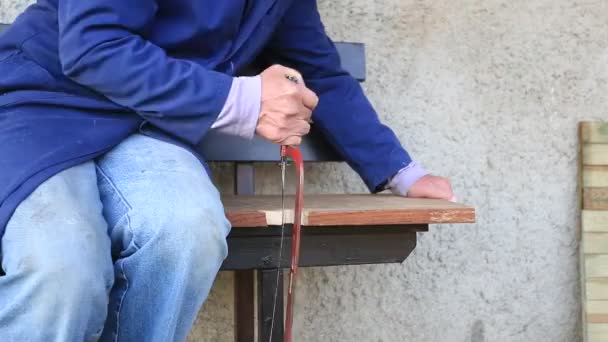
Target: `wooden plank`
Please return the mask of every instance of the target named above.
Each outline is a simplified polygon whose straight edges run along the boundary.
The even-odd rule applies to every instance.
[[[587,144],[582,147],[582,159],[584,165],[608,165],[608,144]]]
[[[608,324],[588,324],[587,327],[587,334],[588,338],[587,342],[604,342],[608,341]]]
[[[583,188],[583,209],[596,210],[608,210],[608,187],[604,187],[600,188]]]
[[[608,123],[600,122],[583,122],[580,124],[581,132],[581,141],[584,143],[608,143]]]
[[[608,323],[608,300],[590,300],[586,302],[585,308],[586,318],[588,323]]]
[[[464,205],[441,200],[423,199],[412,199],[389,195],[307,195],[304,199],[304,207],[302,219],[302,224],[310,226],[373,225],[462,223],[475,223],[475,209]],[[261,196],[224,196],[223,201],[227,216],[234,227],[253,227],[281,225],[282,220],[281,199],[280,195],[265,195]],[[291,207],[294,201],[292,196],[286,196],[285,224],[293,223],[293,211]],[[261,213],[265,218],[266,222],[261,222]]]
[[[585,255],[585,275],[586,279],[595,278],[601,278],[608,277],[608,255]]]
[[[226,216],[230,222],[233,228],[248,227],[265,227],[269,225],[265,213],[261,211],[247,210],[233,210],[225,206],[226,210]]]
[[[310,211],[305,224],[314,226],[337,225],[356,225],[360,224],[371,225],[396,224],[420,224],[427,223],[431,224],[448,223],[475,223],[474,212],[465,208],[448,210],[444,209],[412,210],[404,210],[366,211],[356,211],[344,212],[328,210]]]
[[[591,280],[586,280],[585,285],[586,283],[585,289],[586,295],[588,300],[608,300],[608,279],[589,279]]]
[[[584,166],[582,176],[583,177],[582,182],[582,186],[586,188],[589,187],[608,187],[608,166]]]
[[[585,232],[608,232],[608,211],[594,210],[583,210],[581,219],[582,221],[582,230]]]
[[[583,240],[582,247],[585,254],[608,254],[608,233],[583,233]]]

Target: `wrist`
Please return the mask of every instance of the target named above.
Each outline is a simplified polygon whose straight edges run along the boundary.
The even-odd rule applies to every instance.
[[[243,137],[250,140],[254,137],[261,106],[261,94],[262,88],[260,75],[252,77],[234,77],[232,85],[229,94],[222,110],[211,128],[225,134]]]
[[[392,177],[388,184],[388,188],[395,194],[406,197],[411,187],[419,180],[424,176],[428,175],[428,171],[414,161],[413,161],[398,172],[396,175]]]

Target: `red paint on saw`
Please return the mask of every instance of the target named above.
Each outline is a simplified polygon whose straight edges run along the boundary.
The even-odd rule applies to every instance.
[[[295,199],[294,218],[292,233],[292,242],[291,263],[289,277],[289,281],[286,312],[284,331],[284,342],[292,342],[293,313],[295,300],[295,292],[297,275],[299,267],[300,246],[301,228],[301,223],[303,203],[304,170],[303,163],[303,159],[300,151],[296,147],[282,145],[281,148],[281,158],[289,157],[293,160],[298,180]]]

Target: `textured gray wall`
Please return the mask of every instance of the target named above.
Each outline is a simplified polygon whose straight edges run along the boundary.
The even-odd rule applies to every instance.
[[[321,11],[333,39],[366,42],[370,69],[365,87],[385,122],[392,126],[414,157],[434,172],[452,177],[459,199],[478,207],[478,224],[435,227],[421,237],[418,248],[403,265],[307,269],[302,272],[296,316],[296,341],[439,341],[446,342],[543,341],[567,342],[580,340],[579,297],[576,227],[576,123],[582,119],[608,119],[608,0],[474,0],[460,1],[438,0],[320,0]],[[191,341],[228,341],[232,335],[232,274],[221,274],[192,334]],[[364,188],[354,173],[342,165],[307,168],[307,189],[311,192],[364,192]],[[261,192],[277,192],[276,167],[261,167],[257,185]],[[0,21],[12,19],[25,4],[18,0],[0,0]],[[228,192],[229,172],[217,179]]]

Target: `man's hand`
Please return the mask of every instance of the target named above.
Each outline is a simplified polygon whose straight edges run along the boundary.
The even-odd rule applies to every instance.
[[[450,181],[446,178],[430,175],[426,175],[413,184],[407,193],[407,197],[414,198],[424,198],[443,199],[451,201],[457,201],[453,193]]]
[[[310,120],[312,112],[318,103],[318,98],[315,93],[306,87],[301,75],[295,70],[278,65],[273,65],[261,73],[262,87],[261,111],[255,132],[262,137],[274,143],[285,145],[300,145],[303,136],[310,131]],[[287,78],[297,79],[297,83]]]

